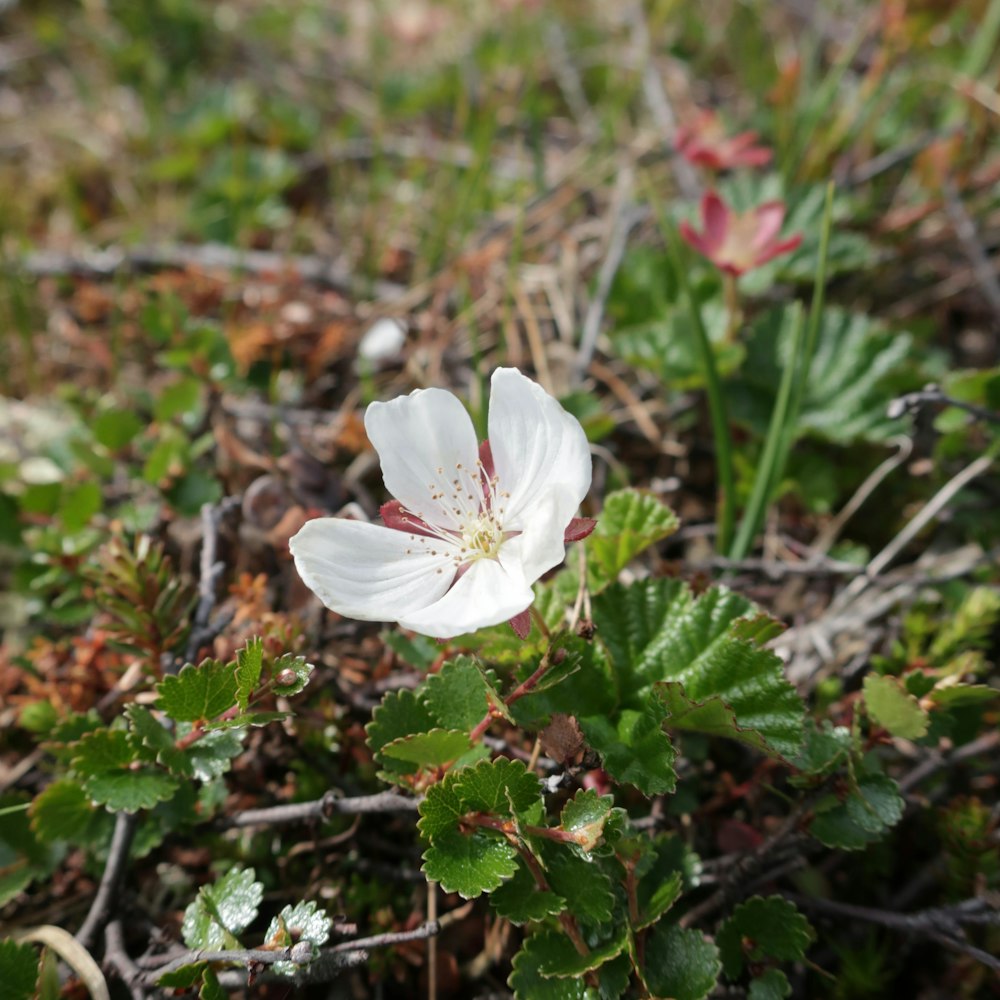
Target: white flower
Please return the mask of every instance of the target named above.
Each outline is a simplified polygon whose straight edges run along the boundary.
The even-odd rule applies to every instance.
[[[300,576],[327,607],[347,617],[372,621],[396,621],[404,627],[432,637],[449,638],[516,617],[533,603],[532,583],[565,557],[564,535],[591,484],[592,466],[587,439],[578,421],[544,390],[515,369],[501,368],[492,374],[487,441],[480,450],[469,414],[454,394],[438,389],[418,390],[389,402],[370,404],[365,417],[366,431],[380,458],[385,487],[396,499],[381,509],[386,526],[332,518],[312,519],[291,539],[290,546]]]

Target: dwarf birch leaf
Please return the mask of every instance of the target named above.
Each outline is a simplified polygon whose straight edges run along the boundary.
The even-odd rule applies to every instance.
[[[454,762],[473,747],[467,732],[463,730],[450,730],[437,728],[429,731],[402,737],[383,746],[380,753],[383,757],[418,765],[418,768],[437,767]]]
[[[596,526],[587,543],[587,560],[589,581],[592,592],[596,593],[615,580],[618,574],[638,554],[675,531],[679,523],[675,514],[652,494],[632,489],[625,489],[608,494]]]
[[[561,938],[557,932],[550,930],[540,930],[530,936],[512,961],[512,971],[507,982],[514,994],[515,1000],[586,1000],[587,986],[583,977],[561,979],[544,977],[538,968],[551,943]]]
[[[184,777],[207,781],[219,776],[229,770],[231,759],[241,752],[244,732],[232,729],[216,730],[206,732],[190,745],[181,749],[177,746],[174,738],[153,716],[149,710],[136,704],[130,704],[125,711],[134,735],[147,748],[155,753],[157,762],[167,768],[173,773]],[[183,723],[178,725],[176,735],[181,738],[190,732],[191,726]]]
[[[747,996],[749,1000],[784,1000],[792,995],[791,986],[785,973],[778,969],[769,969],[760,976],[755,978],[751,981]]]
[[[810,833],[826,846],[848,850],[859,850],[876,840],[902,817],[904,804],[895,781],[880,772],[860,773],[856,792],[852,791],[843,801],[832,794],[814,806],[814,817],[809,827]]]
[[[775,895],[766,898],[755,896],[736,907],[717,933],[716,940],[726,975],[733,980],[742,975],[745,962],[756,964],[766,959],[781,961],[797,961],[803,958],[814,937],[810,924],[793,903],[783,897]]]
[[[156,985],[165,988],[172,988],[182,990],[189,990],[202,980],[203,973],[208,966],[208,962],[195,962],[165,973],[157,980]]]
[[[387,693],[379,706],[375,708],[371,720],[366,727],[367,742],[377,761],[383,761],[382,751],[383,747],[395,740],[434,728],[436,722],[430,711],[423,702],[419,700],[413,691],[402,689]]]
[[[863,687],[866,708],[872,719],[894,736],[912,740],[918,739],[926,735],[929,723],[928,714],[913,695],[908,693],[895,677],[870,674],[864,678]]]
[[[203,973],[202,983],[199,992],[199,1000],[227,1000],[228,994],[222,987],[219,981],[216,973],[212,966],[207,965]]]
[[[566,803],[560,815],[560,828],[576,837],[578,846],[585,852],[591,852],[602,839],[605,826],[611,813],[614,801],[612,795],[602,796],[592,789],[578,791],[572,800]]]
[[[461,834],[457,829],[438,835],[424,854],[423,872],[429,880],[439,882],[446,892],[457,892],[464,898],[469,899],[498,888],[504,880],[513,876],[517,868],[517,850],[501,835],[479,829],[471,834]]]
[[[439,835],[457,830],[460,819],[467,812],[462,797],[455,791],[460,772],[450,771],[443,780],[430,787],[419,807],[420,818],[418,828],[425,839],[433,843]]]
[[[482,721],[489,709],[494,708],[509,717],[506,707],[498,693],[475,660],[466,656],[460,656],[445,663],[439,672],[428,677],[422,692],[422,700],[441,726],[469,731]]]
[[[702,1000],[715,987],[720,969],[718,949],[697,930],[685,929],[661,921],[650,930],[645,949],[645,963],[641,971],[653,997],[674,1000]]]
[[[502,817],[509,817],[525,813],[541,801],[541,787],[535,772],[528,771],[524,763],[501,757],[493,761],[484,761],[458,772],[454,787],[465,812],[480,812]]]
[[[303,657],[288,653],[275,660],[271,670],[272,690],[274,694],[280,697],[290,697],[299,693],[306,687],[314,667]]]
[[[156,688],[159,695],[156,707],[177,722],[194,722],[211,720],[224,713],[236,703],[237,691],[237,681],[232,665],[211,659],[206,659],[199,665],[188,664],[176,675],[165,677]]]
[[[39,955],[30,944],[20,944],[10,939],[0,940],[0,980],[3,984],[4,995],[7,1000],[31,1000],[35,995],[39,971]]]
[[[775,755],[795,755],[802,741],[804,707],[794,688],[785,680],[780,659],[759,644],[774,634],[773,624],[748,600],[722,587],[713,588],[696,599],[683,581],[662,579],[639,582],[626,587],[615,584],[594,599],[594,618],[615,667],[624,707],[637,708],[654,684],[667,681],[682,685],[685,702],[695,707],[717,699],[732,712],[736,731],[744,742],[757,739]],[[701,717],[716,726],[718,710]]]
[[[277,945],[288,947],[300,941],[308,941],[312,946],[314,958],[319,949],[329,938],[332,922],[324,910],[312,901],[302,901],[293,906],[287,905],[272,919],[265,936],[265,942],[269,945]],[[292,976],[300,967],[294,962],[278,962],[271,967],[275,973]]]
[[[263,643],[261,638],[257,637],[250,640],[237,652],[235,673],[236,681],[236,699],[243,713],[247,710],[250,699],[259,682],[263,664]]]
[[[615,897],[611,880],[599,863],[584,859],[564,848],[548,843],[540,846],[539,852],[545,864],[546,877],[553,891],[566,900],[568,908],[582,924],[598,926],[610,920],[615,904]]]
[[[92,800],[114,812],[121,811],[132,813],[144,808],[151,808],[161,801],[171,798],[178,788],[178,781],[168,773],[141,763],[141,752],[134,747],[125,731],[104,729],[87,734],[77,744],[72,766],[81,776],[84,791]]]
[[[33,800],[30,810],[31,825],[39,839],[47,843],[72,839],[74,844],[94,845],[107,842],[110,836],[113,820],[105,810],[95,808],[79,783],[68,779],[53,781]]]
[[[235,867],[213,884],[201,887],[197,897],[185,910],[182,927],[182,935],[188,948],[194,949],[215,950],[239,946],[237,936],[255,919],[263,893],[263,886],[255,880],[255,870]]]
[[[490,895],[490,903],[498,915],[518,925],[540,921],[548,916],[557,914],[566,908],[566,900],[553,892],[540,889],[525,865],[521,862],[512,878],[505,882]]]
[[[803,772],[806,777],[798,777],[791,779],[798,784],[807,783],[810,778],[821,778],[831,773],[846,762],[854,749],[854,738],[847,727],[835,727],[826,721],[820,729],[811,720],[806,724],[804,744],[799,754],[792,762],[793,766]]]
[[[577,720],[589,746],[601,757],[603,767],[615,781],[632,784],[647,796],[673,791],[676,785],[676,774],[673,765],[676,754],[669,738],[663,730],[662,725],[665,713],[661,705],[652,701],[643,710],[623,709],[613,721],[603,716],[593,716]]]
[[[664,879],[646,879],[642,885],[645,891],[640,894],[641,903],[640,908],[639,921],[632,929],[639,930],[654,924],[664,913],[668,911],[680,896],[683,886],[683,879],[680,871],[674,871]]]
[[[590,948],[587,955],[581,955],[568,937],[563,934],[555,934],[545,942],[545,946],[540,952],[537,967],[540,974],[546,978],[582,977],[585,973],[601,966],[623,952],[627,942],[627,927],[624,923],[615,929],[612,937],[608,940]]]

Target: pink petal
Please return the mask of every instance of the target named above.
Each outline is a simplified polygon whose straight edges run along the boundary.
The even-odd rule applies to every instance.
[[[597,523],[596,519],[585,518],[573,518],[567,526],[564,532],[564,543],[568,544],[585,538],[591,534],[595,528]]]
[[[732,161],[732,166],[746,166],[750,167],[767,165],[771,160],[773,155],[771,150],[765,147],[753,147],[740,152]]]
[[[710,255],[710,251],[701,233],[697,232],[688,222],[682,221],[679,226],[679,231],[683,239],[694,249],[706,257]]]
[[[531,620],[530,609],[527,609],[515,615],[509,619],[509,623],[516,636],[522,641],[526,640],[531,630]]]
[[[701,204],[701,212],[703,223],[705,244],[713,250],[722,245],[725,239],[731,223],[731,213],[729,208],[716,192],[710,191],[704,195]]]
[[[790,252],[798,248],[802,241],[802,234],[796,234],[786,240],[775,243],[768,247],[755,258],[754,265],[758,266],[769,261],[774,258],[785,253]]]
[[[771,201],[758,206],[755,212],[756,227],[751,244],[755,250],[764,250],[777,237],[783,223],[785,215],[785,204],[779,201]]]

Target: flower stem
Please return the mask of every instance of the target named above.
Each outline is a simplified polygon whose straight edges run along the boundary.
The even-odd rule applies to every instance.
[[[680,287],[687,304],[702,362],[714,439],[719,490],[719,499],[717,521],[717,550],[724,554],[729,550],[734,524],[734,487],[732,453],[727,414],[714,352],[704,324],[699,306],[689,283],[682,249],[674,226],[661,216],[661,225],[669,247]]]
[[[735,539],[728,553],[730,559],[737,560],[745,558],[762,523],[768,506],[784,472],[788,457],[798,432],[798,418],[816,345],[824,300],[829,241],[832,219],[833,187],[832,182],[827,189],[821,229],[819,257],[809,318],[804,338],[801,306],[796,302],[794,309],[791,353],[781,379],[751,494]]]

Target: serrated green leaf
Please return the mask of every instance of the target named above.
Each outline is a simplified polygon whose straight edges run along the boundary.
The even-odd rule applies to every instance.
[[[914,696],[908,693],[900,682],[895,677],[869,674],[864,678],[863,687],[866,708],[872,719],[894,736],[912,740],[918,739],[926,735],[929,722],[928,715]]]
[[[71,767],[81,775],[84,791],[92,800],[114,812],[122,811],[132,813],[144,808],[148,809],[173,796],[178,789],[178,782],[173,776],[157,768],[141,763],[141,752],[133,746],[126,732],[119,730],[98,730],[84,736],[76,745]]]
[[[436,728],[429,731],[399,738],[383,746],[380,752],[382,757],[417,765],[420,768],[438,767],[452,763],[473,748],[467,731],[442,729]]]
[[[541,801],[541,788],[537,775],[527,769],[524,763],[501,757],[493,761],[484,761],[457,773],[454,788],[461,801],[464,812],[479,812],[501,817],[519,816],[526,813]]]
[[[385,764],[386,760],[381,751],[387,744],[406,736],[428,731],[437,724],[429,710],[413,691],[403,689],[398,691],[391,691],[385,695],[380,705],[375,708],[371,720],[365,728],[368,745],[378,762]],[[413,765],[400,764],[392,769],[404,773],[416,770]]]
[[[229,770],[231,760],[242,750],[243,731],[229,728],[204,732],[196,741],[185,747],[179,748],[173,736],[143,707],[133,703],[127,707],[126,714],[135,737],[147,748],[154,752],[156,761],[178,776],[206,781],[219,776]],[[190,725],[183,723],[177,726],[176,736],[181,739],[191,731]]]
[[[810,720],[805,727],[805,737],[801,751],[792,761],[793,766],[811,778],[819,778],[824,777],[846,764],[854,749],[854,738],[847,727],[835,727],[826,720],[820,729]]]
[[[679,523],[675,513],[652,494],[633,489],[626,489],[608,494],[594,531],[587,541],[588,580],[592,592],[596,593],[615,580],[622,569],[641,552],[675,531]]]
[[[188,664],[176,675],[165,677],[157,686],[158,698],[156,707],[175,721],[197,722],[213,720],[234,706],[237,695],[237,683],[233,665],[207,658],[199,665]]]
[[[478,663],[472,657],[460,656],[445,663],[439,672],[428,677],[421,694],[421,699],[441,726],[452,729],[463,729],[468,732],[481,722],[491,708],[509,717],[506,707],[497,691],[487,679]]]
[[[613,805],[613,797],[609,795],[601,796],[595,790],[579,790],[572,800],[566,803],[560,815],[560,828],[576,837],[576,845],[586,852],[592,851],[602,839],[605,826],[610,816]]]
[[[271,670],[272,690],[275,695],[286,698],[300,693],[307,685],[314,668],[304,657],[288,653],[275,660]]]
[[[0,943],[0,981],[3,985],[3,994],[6,1000],[30,1000],[34,997],[39,973],[39,955],[30,944],[21,944],[9,939],[2,939]]]
[[[518,925],[540,921],[548,916],[557,914],[566,908],[566,901],[554,892],[540,889],[524,863],[520,862],[514,875],[495,890],[490,897],[490,903],[498,915]]]
[[[467,899],[495,890],[507,879],[513,876],[517,868],[517,851],[502,835],[482,830],[466,835],[453,830],[438,834],[423,856],[424,862],[422,870],[428,879],[440,883],[445,892],[456,892]]]
[[[263,664],[263,640],[258,637],[249,640],[237,653],[235,674],[236,684],[236,700],[243,712],[247,711],[250,699],[259,682]]]
[[[263,886],[255,880],[255,870],[235,867],[211,885],[202,886],[197,897],[185,910],[182,926],[182,935],[188,948],[194,949],[215,950],[240,946],[238,936],[255,918],[263,895]]]
[[[397,655],[403,662],[422,670],[427,670],[436,662],[441,653],[440,645],[434,640],[419,634],[408,636],[394,629],[389,629],[380,633],[380,637]]]
[[[946,708],[980,704],[1000,697],[1000,690],[981,684],[956,684],[952,685],[935,687],[928,696],[936,704]]]
[[[642,710],[623,709],[613,721],[600,715],[578,719],[578,723],[590,747],[600,756],[604,770],[617,782],[632,784],[647,796],[673,791],[676,785],[676,773],[673,767],[676,751],[662,727],[666,712],[658,701],[653,700]]]
[[[47,843],[70,840],[75,844],[92,845],[106,841],[110,836],[113,820],[105,810],[95,808],[78,782],[63,778],[51,783],[33,800],[30,811],[31,825],[39,839]]]
[[[803,958],[813,939],[813,931],[807,919],[801,914],[793,903],[781,896],[765,897],[755,896],[737,906],[723,924],[716,936],[716,940],[725,973],[731,980],[742,976],[745,962],[756,964],[766,959],[781,961],[797,961]]]
[[[791,986],[784,972],[777,969],[770,969],[752,980],[748,992],[748,1000],[784,1000],[792,994]]]
[[[538,947],[538,956],[537,969],[544,978],[553,978],[579,977],[590,971],[596,969],[623,952],[627,943],[627,928],[622,926],[613,929],[611,938],[588,949],[588,954],[582,955],[566,935],[548,931],[543,933],[547,935],[543,947]]]
[[[418,829],[426,840],[433,843],[438,836],[457,830],[461,819],[467,811],[462,798],[455,789],[460,773],[453,770],[447,774],[443,780],[430,787],[419,807],[420,820],[418,822]]]
[[[507,982],[517,1000],[586,1000],[587,986],[584,978],[564,979],[543,977],[539,969],[539,964],[546,951],[546,946],[551,936],[557,936],[554,931],[542,930],[530,936],[512,961],[512,971]]]
[[[880,773],[861,773],[858,778],[857,791],[851,791],[843,801],[832,795],[816,804],[813,819],[809,827],[810,833],[826,846],[846,850],[858,850],[877,840],[902,817],[905,804],[894,780]]]
[[[228,1000],[228,993],[223,989],[213,968],[209,964],[204,970],[202,978],[202,983],[199,992],[199,1000]]]
[[[194,962],[163,974],[157,981],[157,986],[164,988],[171,988],[183,990],[188,990],[192,988],[202,980],[204,971],[208,966],[208,962]]]
[[[804,379],[805,391],[798,419],[799,432],[844,445],[859,440],[883,442],[896,433],[900,423],[887,418],[885,401],[921,384],[911,356],[912,340],[908,334],[887,330],[864,315],[852,314],[831,306],[823,310],[810,369]],[[792,324],[787,321],[787,308],[777,308],[761,315],[752,325],[747,340],[747,358],[738,381],[730,387],[730,417],[764,435],[781,375],[789,362],[792,345]]]
[[[659,921],[648,934],[644,951],[645,962],[642,969],[643,977],[653,997],[674,1000],[703,1000],[716,985],[721,966],[717,947],[698,931]]]
[[[598,927],[610,920],[615,904],[615,897],[612,881],[598,860],[585,860],[564,847],[548,841],[536,847],[543,861],[547,881],[553,891],[566,900],[569,911],[583,924]]]
[[[733,712],[741,740],[749,740],[752,732],[772,753],[788,756],[796,754],[801,746],[804,707],[794,688],[785,680],[780,658],[758,645],[774,631],[752,602],[722,587],[712,588],[696,599],[682,580],[643,580],[627,587],[615,584],[594,599],[594,616],[599,636],[609,650],[619,683],[623,708],[638,708],[654,685],[665,680],[681,684],[687,701],[697,705],[718,699]]]
[[[292,906],[286,905],[279,914],[272,919],[265,936],[266,944],[288,947],[298,942],[307,941],[312,945],[314,958],[320,948],[329,938],[332,921],[325,911],[312,901],[303,901]],[[292,976],[300,967],[293,962],[278,962],[271,967],[275,973]]]
[[[639,894],[639,919],[634,929],[639,930],[656,923],[664,913],[668,911],[680,896],[683,888],[683,879],[680,871],[673,871],[664,878],[657,876],[648,877],[640,885],[642,890]]]

